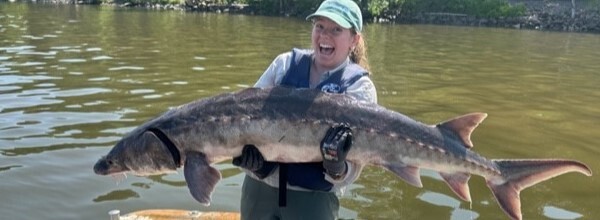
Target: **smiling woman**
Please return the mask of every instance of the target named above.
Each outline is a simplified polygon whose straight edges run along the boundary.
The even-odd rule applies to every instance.
[[[323,152],[330,152],[324,146],[335,146],[335,159],[311,163],[294,163],[290,164],[271,162],[264,162],[261,152],[255,149],[254,143],[248,143],[241,156],[234,158],[234,165],[238,165],[247,173],[242,190],[241,214],[245,219],[270,218],[297,219],[334,219],[338,217],[339,203],[336,192],[342,192],[346,187],[357,179],[361,169],[358,165],[345,161],[345,156],[337,157],[339,155],[346,155],[352,144],[351,130],[340,125],[330,130],[336,129],[337,132],[328,133],[342,138],[334,144],[329,141],[334,139],[323,138],[321,145]],[[368,64],[362,35],[363,21],[361,10],[353,0],[327,0],[322,2],[318,9],[306,18],[313,23],[311,35],[311,50],[294,49],[290,52],[279,54],[255,84],[255,87],[271,87],[280,85],[296,88],[309,88],[331,93],[342,93],[364,102],[377,103],[377,96],[375,87],[369,76]]]

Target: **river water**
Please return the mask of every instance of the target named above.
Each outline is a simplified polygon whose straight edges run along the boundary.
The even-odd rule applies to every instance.
[[[199,206],[189,194],[181,173],[147,177],[130,177],[120,182],[93,173],[92,166],[100,156],[106,154],[117,140],[133,128],[168,109],[200,98],[251,87],[275,56],[294,47],[308,47],[310,40],[310,23],[301,19],[222,14],[122,9],[110,7],[12,3],[0,2],[0,219],[108,219],[107,211],[118,208],[124,213],[143,209],[170,208],[210,211],[238,211],[242,173],[229,163],[216,164],[224,178],[219,184],[210,207]],[[600,35],[561,33],[485,28],[408,25],[366,24],[365,31],[374,81],[377,87],[380,104],[424,122],[433,124],[468,112],[486,112],[490,116],[473,133],[474,150],[489,158],[564,158],[580,160],[596,171],[600,170],[600,74]],[[364,219],[506,219],[480,176],[470,180],[472,204],[461,202],[433,172],[423,171],[423,189],[412,187],[388,172],[378,168],[368,168],[341,198],[341,217]],[[569,173],[521,192],[523,213],[526,219],[593,219],[600,216],[597,199],[600,194],[600,178]]]

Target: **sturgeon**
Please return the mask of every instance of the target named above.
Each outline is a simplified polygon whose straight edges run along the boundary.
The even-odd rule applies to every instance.
[[[460,199],[470,202],[471,198],[467,182],[471,175],[483,176],[502,210],[512,219],[522,219],[519,191],[540,182],[565,173],[578,172],[591,177],[592,173],[589,167],[579,161],[560,159],[503,159],[489,160],[472,151],[473,144],[470,138],[472,131],[487,117],[486,113],[473,113],[461,116],[433,125],[428,125],[376,104],[361,102],[342,94],[331,94],[309,89],[293,89],[281,87],[266,88],[249,88],[233,93],[226,93],[202,99],[174,108],[134,129],[120,140],[111,150],[94,165],[95,173],[101,175],[115,175],[127,172],[142,176],[173,172],[183,166],[185,180],[193,198],[205,205],[209,205],[212,193],[222,174],[210,164],[230,159],[241,154],[243,145],[254,144],[268,161],[276,161],[286,163],[315,162],[322,161],[319,145],[327,130],[335,124],[348,123],[354,133],[353,146],[346,159],[361,168],[367,165],[379,166],[390,171],[411,185],[421,188],[420,169],[437,171],[450,188]]]

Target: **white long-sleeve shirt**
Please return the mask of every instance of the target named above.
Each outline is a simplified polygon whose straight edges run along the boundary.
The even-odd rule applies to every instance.
[[[283,78],[287,72],[291,65],[292,59],[292,52],[287,52],[277,56],[256,83],[254,87],[266,88],[276,86],[281,84]],[[375,103],[377,103],[377,98],[375,86],[369,77],[362,77],[346,89],[346,94],[358,100]],[[343,178],[336,180],[325,174],[325,179],[333,184],[332,192],[343,193],[344,188],[356,180],[360,174],[362,167],[359,166],[347,161],[348,169],[346,174]],[[251,172],[245,171],[248,175],[255,179],[277,188],[279,184],[279,167],[272,174],[263,179],[260,179]],[[333,73],[349,64],[349,58],[339,66],[323,74],[319,82],[319,83],[327,79]],[[288,185],[288,189],[297,190],[308,190],[300,187]],[[317,85],[310,85],[311,88],[315,88]]]
[[[283,78],[291,65],[292,57],[292,51],[278,55],[255,84],[254,87],[258,87],[262,88],[275,86],[280,84]],[[346,93],[347,94],[359,100],[370,102],[377,103],[377,96],[375,86],[369,77],[362,77],[347,88]],[[319,82],[319,83],[330,77],[333,73],[349,64],[349,58],[339,66],[323,74]],[[318,85],[310,85],[311,88],[314,88]]]

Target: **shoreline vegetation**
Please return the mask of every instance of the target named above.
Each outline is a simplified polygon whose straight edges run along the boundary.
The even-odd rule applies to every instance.
[[[600,0],[356,0],[362,9],[366,22],[409,24],[425,24],[492,27],[567,32],[600,33]],[[36,0],[26,0],[23,2],[32,2],[62,4],[78,4],[107,5],[117,7],[133,7],[160,10],[178,10],[196,12],[228,13],[256,15],[298,17],[303,18],[315,10],[322,0]],[[8,0],[12,2],[21,0]]]

